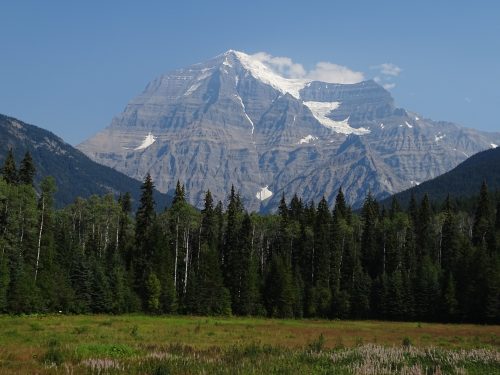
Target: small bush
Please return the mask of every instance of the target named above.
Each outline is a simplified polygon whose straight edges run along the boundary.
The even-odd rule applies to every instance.
[[[153,372],[152,375],[166,375],[170,374],[170,372],[169,367],[165,364],[162,363],[158,365]]]
[[[49,340],[48,345],[49,348],[46,353],[42,356],[41,360],[44,364],[49,365],[54,365],[58,366],[62,364],[64,362],[65,356],[63,352],[59,347],[59,342],[57,339],[53,338]]]
[[[318,338],[314,340],[308,344],[308,349],[313,352],[319,352],[323,351],[325,345],[325,341],[326,341],[324,336],[323,333],[321,333]]]
[[[35,322],[30,324],[30,327],[32,331],[42,331],[44,329],[39,323]]]
[[[74,334],[83,334],[88,332],[89,330],[88,326],[81,326],[79,327],[75,327],[73,331]]]
[[[410,348],[408,347],[412,346],[412,344],[411,339],[408,337],[404,337],[402,341],[402,346],[406,348]]]
[[[131,330],[130,335],[135,338],[138,338],[139,336],[138,330],[138,326],[136,325],[134,325]]]

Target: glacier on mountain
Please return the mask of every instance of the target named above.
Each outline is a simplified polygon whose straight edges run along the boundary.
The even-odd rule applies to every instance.
[[[140,145],[134,149],[136,151],[145,149],[152,145],[156,140],[156,139],[150,131],[148,134]]]

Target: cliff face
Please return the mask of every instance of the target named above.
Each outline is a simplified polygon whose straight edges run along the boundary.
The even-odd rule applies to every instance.
[[[224,200],[232,184],[239,190],[247,209],[257,210],[275,206],[283,192],[287,196],[297,193],[306,201],[321,199],[323,195],[332,203],[338,189],[341,185],[350,203],[360,204],[368,191],[380,198],[405,189],[446,172],[471,155],[500,143],[500,135],[479,132],[448,123],[434,122],[395,107],[390,93],[371,80],[355,84],[335,84],[283,78],[275,74],[260,62],[241,52],[230,51],[214,59],[166,74],[151,82],[142,93],[128,104],[123,113],[116,117],[108,127],[77,147],[98,163],[112,167],[136,179],[143,179],[146,173],[151,173],[158,189],[163,192],[172,192],[178,179],[184,183],[191,203],[201,206],[205,191],[209,189],[216,199]]]

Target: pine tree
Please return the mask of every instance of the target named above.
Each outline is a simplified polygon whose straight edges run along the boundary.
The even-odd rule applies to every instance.
[[[148,306],[148,302],[146,292],[148,277],[152,270],[152,261],[154,250],[152,242],[151,232],[156,217],[155,208],[155,204],[153,196],[154,186],[153,182],[149,173],[148,173],[141,187],[141,191],[140,205],[136,214],[136,230],[135,235],[136,249],[136,253],[133,266],[136,273],[135,278],[135,288],[146,307]]]
[[[205,196],[204,207],[202,211],[200,268],[197,277],[198,286],[197,291],[197,299],[194,313],[205,315],[229,315],[231,312],[231,299],[228,289],[224,287],[223,279],[219,261],[218,246],[218,230],[217,213],[213,206],[213,199],[209,190]]]
[[[278,256],[274,256],[271,261],[270,268],[266,280],[264,290],[264,295],[267,313],[270,317],[287,318],[293,317],[294,296],[292,275],[290,273],[288,268],[283,260]]]
[[[362,209],[363,229],[361,242],[362,264],[363,269],[366,270],[372,279],[376,278],[382,271],[383,265],[383,257],[380,253],[380,248],[378,245],[377,237],[378,211],[378,206],[371,193],[368,193]]]
[[[239,199],[235,191],[234,186],[232,186],[227,211],[227,227],[225,233],[225,243],[223,248],[222,261],[222,266],[224,277],[226,287],[230,290],[232,304],[235,304],[239,290],[238,284],[239,274],[241,267],[240,260],[238,257],[238,252],[240,244],[239,239],[239,234],[241,222],[241,215]]]
[[[238,261],[231,264],[236,267],[233,281],[236,285],[236,293],[233,294],[233,302],[232,309],[235,314],[242,315],[252,315],[257,313],[259,309],[258,304],[259,297],[258,293],[257,276],[257,269],[255,260],[252,256],[252,224],[249,214],[245,213],[242,223],[239,236],[240,240],[240,245],[238,251],[234,254]]]
[[[20,183],[26,185],[33,186],[35,173],[36,171],[33,160],[30,153],[26,152],[20,166],[18,179]]]
[[[104,313],[111,312],[112,306],[112,298],[111,291],[108,278],[104,270],[102,265],[99,260],[94,258],[91,262],[92,264],[91,297],[92,311],[95,313]]]
[[[434,250],[434,231],[432,225],[432,212],[428,195],[426,193],[422,200],[420,208],[418,214],[418,220],[416,223],[416,228],[417,232],[416,239],[418,254],[420,257],[429,256],[435,260],[436,258],[436,254]]]
[[[10,271],[8,266],[7,257],[4,255],[0,257],[0,313],[4,313],[7,312],[8,301],[7,296],[10,280]]]
[[[14,157],[12,148],[9,149],[9,150],[2,169],[2,174],[4,179],[8,184],[15,185],[18,183],[18,174]]]
[[[472,235],[473,244],[477,246],[482,244],[486,244],[488,238],[488,234],[491,228],[492,223],[491,222],[492,217],[491,212],[490,202],[487,184],[483,181],[480,192],[479,200],[475,214]]]
[[[460,234],[458,225],[455,214],[452,207],[449,195],[445,202],[444,209],[444,222],[443,222],[438,260],[441,265],[441,268],[448,271],[454,271],[458,254],[460,243]]]
[[[152,179],[150,174],[148,173],[141,187],[141,192],[140,205],[137,211],[136,216],[136,241],[139,247],[147,238],[148,231],[151,227],[155,218],[155,204],[153,196],[154,186]]]
[[[173,200],[172,202],[172,206],[173,206],[181,202],[185,202],[185,192],[184,185],[181,186],[179,179],[177,182]]]

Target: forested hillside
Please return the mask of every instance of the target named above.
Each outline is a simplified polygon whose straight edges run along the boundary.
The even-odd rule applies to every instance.
[[[275,317],[314,317],[393,320],[499,322],[500,268],[500,210],[484,183],[471,216],[446,199],[439,210],[433,211],[427,197],[418,202],[414,198],[405,212],[395,200],[389,209],[382,209],[369,194],[359,215],[352,212],[340,189],[334,207],[329,207],[325,201],[305,203],[295,195],[288,203],[283,196],[277,214],[266,216],[247,213],[235,188],[230,193],[226,202],[213,202],[210,192],[206,192],[204,209],[198,211],[186,202],[184,187],[178,183],[172,206],[157,214],[153,194],[153,182],[149,176],[143,181],[140,208],[133,215],[128,194],[116,200],[110,195],[79,199],[61,209],[53,209],[55,182],[50,176],[43,179],[37,195],[33,186],[34,168],[27,156],[17,169],[12,156],[7,156],[0,181],[0,311],[10,313],[54,312],[75,313],[118,313],[144,311],[154,314],[167,313],[210,315],[263,315]]]
[[[422,199],[426,193],[432,202],[442,202],[449,194],[451,198],[458,199],[468,198],[475,195],[484,180],[492,190],[500,190],[500,148],[497,148],[480,152],[472,156],[450,171],[437,177],[405,191],[396,194],[396,197],[402,202],[409,202],[411,195],[413,195],[418,199]],[[389,204],[390,197],[384,201],[385,206]]]
[[[140,195],[140,182],[113,169],[94,162],[82,153],[49,131],[23,122],[17,119],[0,114],[0,165],[2,165],[9,150],[13,151],[15,160],[19,162],[28,150],[37,168],[34,178],[38,184],[44,176],[52,175],[57,183],[57,190],[54,194],[54,202],[57,207],[62,207],[74,201],[78,196],[87,198],[94,194],[104,195],[110,192],[117,195],[127,189],[131,194],[133,203],[135,207]],[[167,195],[155,191],[155,198],[162,207],[166,205],[168,200]]]

